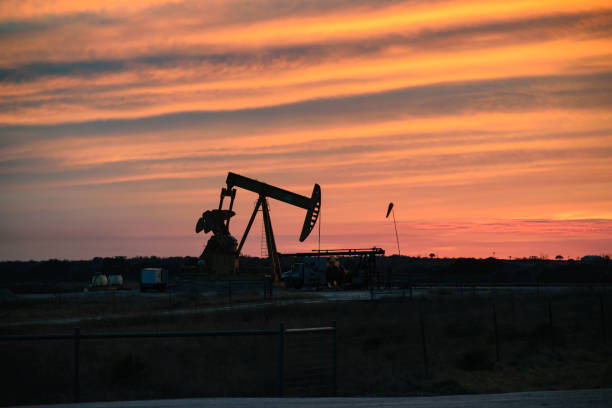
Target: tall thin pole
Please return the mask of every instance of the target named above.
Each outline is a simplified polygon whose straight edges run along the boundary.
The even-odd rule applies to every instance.
[[[79,350],[80,346],[80,327],[75,327],[74,330],[74,402],[79,402],[80,400],[80,366],[79,358],[80,356]]]
[[[422,346],[423,354],[424,359],[425,371],[428,372],[428,361],[427,350],[425,334],[425,330],[422,310],[420,310],[419,314],[419,318],[421,333]]]
[[[499,344],[498,327],[496,309],[494,301],[492,304],[494,331],[496,347],[496,361],[500,361],[500,349]]]
[[[321,207],[319,206],[318,225],[318,252],[320,257],[321,246],[320,248],[321,236],[321,214]]]
[[[332,322],[333,331],[332,348],[332,361],[333,367],[332,365],[333,377],[333,395],[336,396],[337,392],[337,323],[334,319]]]
[[[393,218],[395,231],[396,237],[397,246],[398,250],[398,255],[401,256],[399,241],[398,234],[397,230],[395,217],[394,213],[394,209],[392,209]]]
[[[279,340],[279,396],[282,397],[284,396],[284,379],[285,357],[285,327],[284,323],[280,323]]]

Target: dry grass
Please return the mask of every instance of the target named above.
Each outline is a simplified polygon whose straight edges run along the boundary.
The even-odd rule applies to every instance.
[[[0,322],[7,324],[14,322],[38,321],[48,319],[52,320],[74,318],[94,318],[116,317],[128,314],[153,313],[161,311],[176,310],[190,311],[207,307],[259,302],[264,296],[254,291],[233,292],[230,298],[224,290],[212,295],[201,295],[196,292],[171,292],[143,295],[109,291],[105,293],[96,293],[91,295],[73,294],[56,295],[46,298],[21,298],[3,304],[0,314]],[[299,299],[309,299],[320,298],[316,295],[296,292],[292,293],[277,293],[273,296],[276,300]]]
[[[226,311],[212,314],[170,317],[150,316],[133,319],[91,321],[81,325],[82,332],[241,329],[278,328],[282,321],[288,328],[326,326],[334,319],[338,322],[338,394],[343,395],[418,395],[522,391],[546,389],[589,388],[612,386],[612,349],[603,343],[599,297],[590,295],[555,296],[552,300],[553,338],[551,342],[547,299],[534,296],[459,296],[438,294],[421,300],[273,306],[263,309]],[[86,340],[81,343],[82,400],[103,400],[188,397],[201,396],[255,396],[274,395],[277,391],[278,338],[274,336],[189,339]],[[3,404],[55,402],[71,400],[72,341],[58,341],[53,343],[29,342],[0,344],[4,361],[5,384],[13,393],[3,393]],[[288,336],[287,341],[287,371],[298,361],[329,369],[330,338],[316,337],[306,340]],[[307,384],[306,391],[287,388],[288,394],[322,395],[329,391],[314,388],[319,383],[329,381],[323,372],[314,379],[299,376],[293,379]],[[496,361],[492,305],[495,300],[502,358]],[[70,328],[41,326],[34,328],[13,328],[10,332],[69,332]],[[419,316],[423,316],[429,365],[424,364]],[[611,312],[604,318],[608,328],[612,327]],[[610,310],[612,303],[605,299],[606,310]]]

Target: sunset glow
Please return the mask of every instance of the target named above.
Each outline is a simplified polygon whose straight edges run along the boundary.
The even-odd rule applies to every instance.
[[[392,221],[384,218],[388,202],[394,202],[402,254],[488,257],[565,256],[612,253],[612,4],[608,1],[434,1],[402,0],[224,1],[156,0],[142,1],[5,1],[0,3],[0,119],[1,259],[87,258],[118,255],[199,256],[208,237],[194,234],[194,224],[204,210],[216,208],[228,170],[308,196],[315,182],[322,187],[321,248],[383,247],[389,255],[397,252]],[[308,251],[317,248],[318,229],[302,244],[298,240],[305,211],[271,200],[271,216],[280,252]],[[231,231],[240,238],[257,197],[248,191],[238,191]],[[242,253],[260,256],[261,223],[258,219]]]

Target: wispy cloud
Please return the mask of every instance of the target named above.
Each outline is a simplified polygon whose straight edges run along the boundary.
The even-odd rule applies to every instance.
[[[70,257],[113,254],[117,240],[125,239],[129,254],[199,254],[202,238],[191,235],[194,219],[203,208],[217,205],[218,193],[228,169],[307,194],[315,181],[323,186],[323,242],[331,246],[394,246],[381,211],[389,201],[395,201],[402,239],[411,254],[445,251],[449,255],[488,255],[493,244],[498,254],[530,256],[540,241],[542,254],[555,248],[577,255],[610,247],[612,209],[612,7],[605,1],[486,2],[482,1],[261,0],[257,2],[164,0],[137,1],[5,1],[0,4],[0,213],[4,220],[1,258]],[[294,239],[303,215],[296,209],[273,202],[275,227],[282,250],[309,249]],[[250,193],[240,192],[234,229],[243,230],[252,202]],[[247,243],[246,253],[258,253],[257,243]]]

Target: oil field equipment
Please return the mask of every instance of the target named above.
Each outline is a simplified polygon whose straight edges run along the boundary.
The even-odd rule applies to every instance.
[[[227,187],[222,187],[218,209],[205,211],[199,219],[196,225],[195,231],[213,232],[213,236],[209,239],[202,255],[208,269],[215,273],[224,272],[237,273],[238,265],[238,257],[260,207],[262,210],[268,256],[275,282],[280,279],[281,269],[272,227],[267,199],[270,198],[305,209],[307,212],[299,239],[301,243],[308,237],[315,225],[320,212],[321,202],[321,190],[319,185],[315,184],[310,198],[237,174],[229,172],[226,181]],[[229,233],[229,226],[231,217],[236,214],[232,211],[237,187],[259,194],[259,196],[252,214],[239,244]],[[230,197],[229,208],[224,210],[223,204],[226,197]]]
[[[165,291],[167,287],[168,281],[168,275],[167,270],[160,268],[142,268],[141,271],[140,287],[141,291],[148,291],[152,290],[161,291]]]
[[[124,284],[124,279],[122,275],[116,274],[114,275],[109,275],[108,280],[108,284],[110,287],[119,288],[123,288]]]
[[[315,250],[305,253],[283,253],[278,255],[285,257],[294,257],[298,262],[292,262],[290,270],[282,274],[282,279],[286,286],[292,288],[329,286],[360,287],[375,284],[379,281],[378,270],[376,266],[376,256],[383,256],[386,252],[381,248],[373,247],[362,249],[349,249]],[[341,265],[340,260],[346,257],[358,258],[354,270],[350,270]]]
[[[92,276],[90,280],[88,285],[87,290],[97,291],[123,289],[124,287],[124,280],[122,275],[118,274],[110,275],[101,274],[97,274]]]
[[[109,283],[108,278],[106,275],[102,274],[97,274],[93,276],[92,276],[89,282],[88,287],[89,290],[97,290],[104,289],[108,288]]]

